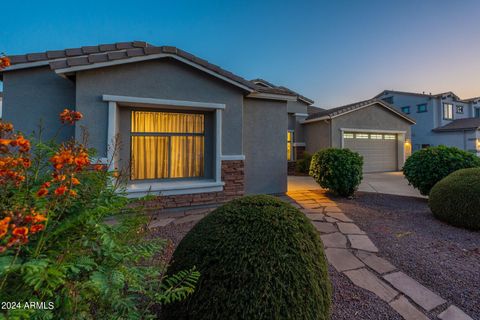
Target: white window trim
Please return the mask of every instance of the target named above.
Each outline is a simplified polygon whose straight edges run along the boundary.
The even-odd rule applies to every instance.
[[[103,100],[108,102],[108,118],[107,141],[107,158],[112,159],[114,150],[110,147],[113,143],[119,131],[119,108],[124,104],[132,103],[136,104],[140,103],[156,109],[170,108],[206,110],[215,110],[215,172],[214,179],[201,179],[188,181],[146,182],[130,183],[127,188],[127,192],[137,197],[148,194],[169,195],[175,195],[197,193],[222,191],[224,183],[221,181],[222,141],[222,112],[225,108],[225,104],[185,101],[123,96],[103,95]],[[118,159],[114,159],[111,164],[109,170],[113,170],[116,166]]]

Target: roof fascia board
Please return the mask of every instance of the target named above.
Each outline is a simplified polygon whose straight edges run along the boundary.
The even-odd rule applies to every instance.
[[[327,120],[331,119],[331,117],[327,115],[328,116],[324,116],[317,118],[311,119],[300,122],[301,124],[305,124],[312,123],[320,121]]]
[[[336,115],[331,116],[332,119],[345,115],[349,113],[357,111],[373,105],[378,104],[380,105],[391,112],[396,114],[406,120],[413,124],[417,123],[414,120],[404,116],[404,115],[389,107],[388,107],[380,101],[377,101],[370,103],[363,106],[346,111]]]
[[[254,92],[254,90],[240,83],[223,76],[198,64],[173,54],[166,54],[162,53],[160,54],[156,54],[141,56],[98,63],[73,67],[58,69],[54,71],[58,74],[73,73],[75,72],[94,69],[105,67],[138,62],[151,60],[169,57],[175,59],[198,69],[220,79],[243,89],[249,92]]]
[[[297,101],[297,97],[295,96],[285,95],[275,94],[263,93],[253,92],[248,95],[247,94],[247,98],[266,99],[271,100],[290,101]]]
[[[210,109],[208,110],[217,109],[224,109],[226,108],[225,104],[204,102],[188,101],[179,100],[161,99],[154,98],[134,97],[127,96],[109,95],[105,94],[101,97],[103,101],[122,103],[131,103],[142,104],[161,105],[182,107],[192,107],[202,109]]]
[[[44,66],[48,66],[50,62],[60,60],[58,59],[54,60],[44,60],[40,61],[23,63],[12,65],[8,67],[1,71],[3,72],[17,70],[31,68]]]

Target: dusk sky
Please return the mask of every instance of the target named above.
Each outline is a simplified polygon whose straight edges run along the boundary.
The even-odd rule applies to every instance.
[[[331,107],[370,98],[385,89],[433,93],[452,90],[462,98],[480,96],[480,1],[471,0],[457,1],[367,1],[245,1],[90,1],[2,1],[2,20],[0,30],[0,52],[19,54],[123,41],[143,40],[156,45],[174,45],[248,79],[260,77],[276,84],[286,86],[315,100],[317,106]]]

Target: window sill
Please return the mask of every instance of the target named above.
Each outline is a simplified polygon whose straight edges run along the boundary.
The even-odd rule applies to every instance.
[[[151,195],[164,196],[177,195],[212,192],[218,192],[223,190],[224,182],[218,182],[214,180],[191,180],[187,181],[151,182],[140,182],[130,183],[127,187],[127,196],[132,198],[145,196],[146,195]]]

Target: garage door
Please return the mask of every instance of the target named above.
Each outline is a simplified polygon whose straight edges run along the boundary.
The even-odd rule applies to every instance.
[[[397,135],[388,133],[373,133],[351,132],[344,132],[344,147],[360,153],[364,158],[364,172],[372,172],[393,171],[397,171]]]

